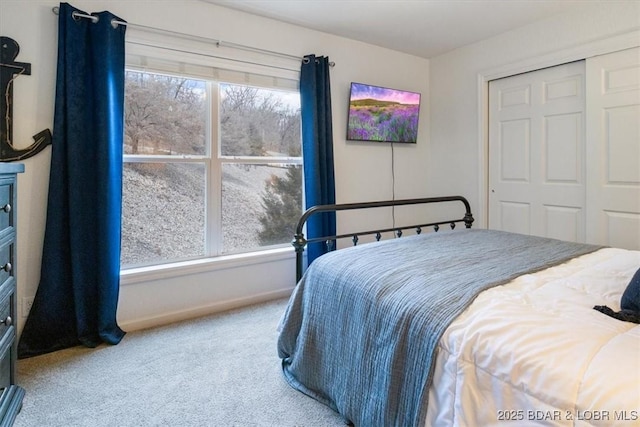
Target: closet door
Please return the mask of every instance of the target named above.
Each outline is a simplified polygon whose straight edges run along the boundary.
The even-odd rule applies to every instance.
[[[586,68],[587,112],[587,207],[587,242],[631,249],[640,250],[640,48],[634,48],[588,59]]]
[[[584,60],[496,80],[489,82],[489,228],[580,242],[585,241],[585,154],[584,125],[585,95]]]

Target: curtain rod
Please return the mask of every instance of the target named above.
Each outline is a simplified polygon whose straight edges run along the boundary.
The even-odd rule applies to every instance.
[[[262,53],[291,59],[304,61],[307,59],[293,55],[244,45],[200,36],[196,36],[168,30],[137,24],[130,23],[123,21],[112,19],[111,24],[113,26],[121,25],[129,27],[153,31],[182,37],[186,37],[208,43],[214,44],[218,47],[226,47],[258,53]],[[89,19],[94,23],[98,22],[99,18],[94,15],[89,15],[75,11],[71,14],[74,19],[79,18],[84,18]],[[52,8],[52,11],[55,15],[59,15],[59,7],[57,6]],[[331,61],[329,64],[330,68],[335,66],[335,62]]]

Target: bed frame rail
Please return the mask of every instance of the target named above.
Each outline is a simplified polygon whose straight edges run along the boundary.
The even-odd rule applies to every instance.
[[[369,235],[375,235],[376,240],[380,241],[382,233],[393,232],[399,239],[403,234],[403,230],[415,230],[416,234],[420,234],[423,228],[433,227],[436,233],[441,225],[449,225],[451,229],[455,228],[456,223],[464,223],[466,228],[471,228],[474,221],[468,201],[463,196],[449,196],[445,197],[422,198],[356,203],[321,205],[313,206],[304,212],[298,222],[292,243],[296,252],[296,283],[300,280],[304,271],[303,260],[303,254],[305,246],[310,243],[325,242],[329,251],[335,250],[336,239],[351,238],[354,246],[358,243],[360,236]],[[318,213],[327,212],[399,206],[451,202],[454,201],[462,202],[465,208],[465,213],[462,218],[419,224],[348,233],[306,239],[303,232],[305,224],[309,217]]]

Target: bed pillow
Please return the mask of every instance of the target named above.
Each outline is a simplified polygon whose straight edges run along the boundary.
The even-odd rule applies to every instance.
[[[609,316],[619,320],[640,324],[640,269],[638,269],[627,286],[621,298],[621,310],[617,313],[607,306],[594,306],[593,308],[598,311]]]
[[[640,313],[640,268],[635,273],[627,287],[624,292],[621,299],[621,310],[628,310]]]

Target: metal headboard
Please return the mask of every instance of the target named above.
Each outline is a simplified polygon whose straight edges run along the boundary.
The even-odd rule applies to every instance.
[[[335,249],[335,240],[345,238],[351,238],[353,244],[357,245],[360,236],[367,235],[375,235],[376,240],[380,240],[382,233],[393,232],[397,237],[401,237],[404,230],[414,229],[417,234],[422,233],[422,228],[431,227],[437,232],[441,225],[448,225],[453,229],[456,223],[464,223],[466,228],[471,228],[474,221],[468,201],[463,196],[448,196],[444,197],[422,198],[356,203],[321,205],[314,206],[305,211],[298,222],[292,243],[296,252],[296,282],[300,280],[304,271],[303,260],[304,247],[309,243],[324,242],[330,250]],[[335,212],[339,211],[399,206],[438,203],[457,201],[464,203],[465,213],[463,218],[412,225],[341,234],[330,236],[324,236],[306,239],[303,232],[304,226],[309,217],[315,214],[323,212]]]

